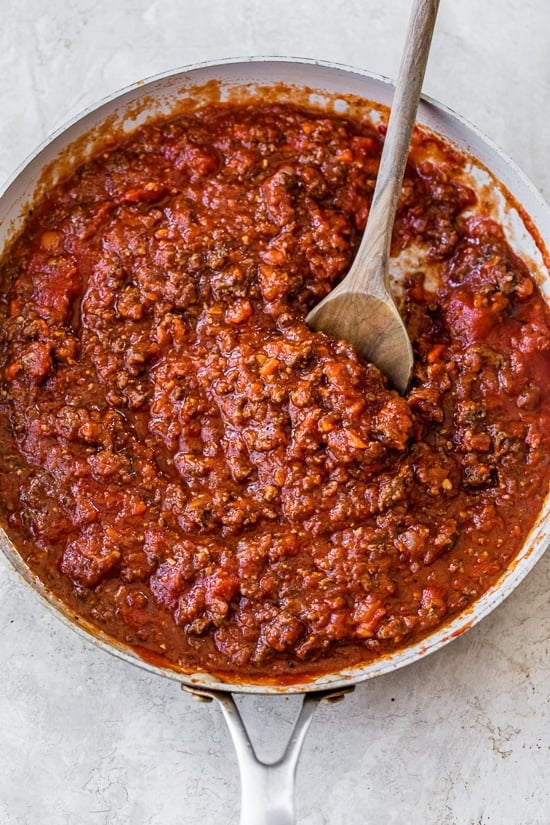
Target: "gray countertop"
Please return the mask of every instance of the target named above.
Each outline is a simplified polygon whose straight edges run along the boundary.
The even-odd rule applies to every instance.
[[[441,651],[405,669],[359,686],[341,705],[320,707],[310,730],[298,772],[298,822],[305,825],[546,825],[550,822],[550,557],[548,553],[523,583],[489,618]],[[233,750],[218,708],[193,702],[178,686],[112,658],[72,632],[51,615],[0,558],[0,822],[4,825],[223,825],[238,822],[239,783]],[[0,180],[5,179],[42,138],[86,106],[136,79],[193,62],[233,56],[271,54],[315,57],[364,67],[381,74],[395,77],[410,4],[404,0],[283,0],[267,3],[256,0],[119,0],[111,3],[82,0],[6,0],[0,36]],[[550,199],[550,6],[546,0],[443,0],[424,90],[474,122],[523,167],[546,198]],[[295,698],[247,697],[242,703],[264,756],[279,750],[297,707]]]

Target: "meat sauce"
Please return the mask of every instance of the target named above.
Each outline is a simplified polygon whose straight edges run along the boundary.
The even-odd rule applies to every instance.
[[[394,256],[415,245],[426,264],[407,276],[403,309],[415,352],[414,380],[404,398],[391,389],[383,376],[347,343],[308,330],[303,318],[348,270],[366,222],[385,130],[367,122],[286,105],[209,105],[196,112],[142,127],[84,165],[41,198],[0,266],[0,475],[3,523],[28,566],[76,613],[147,657],[187,670],[200,669],[248,681],[303,679],[381,656],[418,640],[465,609],[495,583],[519,550],[546,496],[550,471],[550,315],[526,266],[461,177],[465,159],[429,134],[416,132],[394,231]]]

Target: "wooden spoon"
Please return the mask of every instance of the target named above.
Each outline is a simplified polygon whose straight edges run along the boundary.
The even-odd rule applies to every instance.
[[[414,0],[407,35],[376,183],[365,232],[355,259],[346,277],[317,305],[307,314],[306,323],[312,328],[346,340],[355,346],[369,361],[377,366],[400,392],[405,392],[410,382],[413,364],[413,354],[408,334],[387,285],[389,256],[394,221],[420,96],[439,0]]]

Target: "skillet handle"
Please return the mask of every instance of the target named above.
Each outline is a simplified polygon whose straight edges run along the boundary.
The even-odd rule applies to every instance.
[[[298,759],[311,721],[318,704],[322,701],[334,702],[344,698],[354,687],[316,692],[305,694],[303,704],[282,757],[275,762],[267,763],[258,758],[233,696],[229,693],[213,690],[191,688],[182,685],[183,689],[192,693],[197,699],[205,701],[215,700],[220,706],[233,741],[239,765],[241,781],[241,809],[239,825],[296,825],[294,798],[295,781]]]

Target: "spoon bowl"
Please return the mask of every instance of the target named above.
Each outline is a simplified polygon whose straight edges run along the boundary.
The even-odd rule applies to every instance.
[[[366,360],[376,365],[381,372],[390,378],[391,382],[399,392],[404,393],[409,385],[413,366],[413,353],[408,333],[398,310],[392,298],[385,288],[380,291],[380,295],[360,289],[349,288],[343,282],[310,312],[307,319],[309,325],[332,336],[344,339],[360,351]]]

